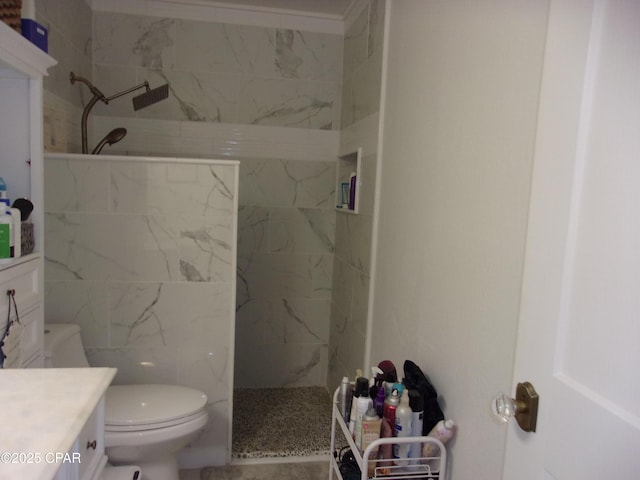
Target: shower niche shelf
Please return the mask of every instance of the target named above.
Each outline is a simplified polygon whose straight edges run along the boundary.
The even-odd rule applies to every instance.
[[[341,415],[338,406],[338,397],[340,388],[336,388],[333,397],[331,435],[330,452],[338,453],[337,445],[344,446],[348,445],[360,469],[359,480],[379,479],[390,480],[410,479],[421,480],[444,480],[446,476],[447,453],[444,445],[436,438],[424,436],[382,438],[373,442],[361,453],[356,446],[350,434],[349,429]],[[400,460],[394,459],[385,461],[394,465],[382,465],[371,453],[377,451],[382,445],[415,443],[420,442],[423,447],[428,444],[432,447],[431,452],[438,452],[430,456]],[[330,454],[329,480],[347,480],[340,472],[339,458]],[[358,477],[349,475],[349,479]]]
[[[358,148],[357,150],[338,157],[336,172],[336,210],[343,213],[358,214],[360,192],[360,188],[362,183],[361,178],[362,148]]]

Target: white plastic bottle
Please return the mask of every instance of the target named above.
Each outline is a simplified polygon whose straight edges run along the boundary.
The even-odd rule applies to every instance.
[[[355,381],[353,385],[351,405],[349,417],[349,430],[353,438],[355,438],[355,431],[356,411],[357,403],[356,399],[360,396],[360,391],[358,388],[358,379],[362,377],[362,370],[358,369],[356,371]]]
[[[6,264],[11,262],[11,241],[13,237],[13,231],[12,226],[13,224],[12,219],[6,212],[6,205],[4,202],[0,202],[0,264]]]
[[[424,413],[423,408],[423,396],[416,390],[409,390],[409,404],[412,411],[411,432],[411,436],[417,437],[422,436],[423,420]],[[422,456],[422,445],[420,442],[410,443],[409,453],[408,456],[412,459],[409,463],[414,465],[420,462],[417,460],[413,460]]]
[[[404,389],[398,406],[395,413],[395,436],[399,438],[407,437],[411,436],[411,425],[413,414],[409,402],[408,390]],[[408,465],[406,460],[409,456],[410,443],[399,443],[394,445],[393,452],[394,461],[397,465],[404,466]]]
[[[428,436],[436,438],[444,444],[455,435],[455,423],[451,418],[446,420],[440,420],[432,429]],[[427,442],[424,444],[423,453],[423,457],[435,457],[440,456],[439,448],[436,446]]]
[[[11,255],[14,259],[21,257],[21,213],[19,209],[15,208],[6,208],[6,214],[11,217],[12,223],[11,248]]]
[[[8,206],[10,205],[10,201],[7,197],[7,188],[3,178],[1,176],[0,179],[0,201]]]
[[[354,433],[354,437],[355,443],[358,448],[361,448],[362,442],[362,420],[369,408],[372,407],[372,401],[369,395],[369,381],[364,377],[359,377],[356,382],[356,390],[360,393],[359,397],[355,400],[356,404],[355,415],[356,415]]]

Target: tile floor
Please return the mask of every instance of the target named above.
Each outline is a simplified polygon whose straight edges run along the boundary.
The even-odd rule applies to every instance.
[[[199,470],[184,470],[180,471],[180,480],[284,480],[293,479],[316,480],[327,480],[329,473],[329,462],[327,460],[318,462],[289,463],[271,464],[239,465],[232,465],[221,467],[209,467]]]

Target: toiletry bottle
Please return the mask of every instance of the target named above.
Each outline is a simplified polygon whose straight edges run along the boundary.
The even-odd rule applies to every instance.
[[[428,435],[428,436],[436,438],[444,444],[454,436],[456,427],[455,422],[451,419],[439,421],[433,428]],[[424,444],[423,451],[423,457],[436,457],[440,456],[439,448],[433,444],[427,442]]]
[[[395,420],[396,410],[400,400],[400,396],[397,388],[393,388],[389,396],[387,396],[384,403],[383,412],[383,416],[389,423],[393,429],[395,425]]]
[[[10,250],[13,233],[12,228],[12,220],[10,216],[6,214],[6,204],[0,201],[0,263],[3,264],[10,263],[12,259]]]
[[[338,395],[338,408],[342,417],[347,425],[349,422],[349,418],[351,407],[352,396],[352,392],[351,385],[349,381],[349,377],[343,377]]]
[[[403,392],[405,388],[405,386],[403,383],[397,382],[398,383],[394,383],[392,388],[396,389],[398,392],[399,397],[401,397]]]
[[[384,385],[379,385],[377,393],[373,399],[373,405],[379,417],[383,417],[384,413],[385,391]]]
[[[399,405],[397,407],[395,414],[395,436],[398,438],[402,438],[411,436],[411,423],[413,415],[409,402],[408,390],[406,388],[402,394]],[[406,460],[409,456],[410,443],[398,443],[394,444],[393,453],[395,464],[401,466],[405,466],[409,463]]]
[[[381,424],[381,419],[377,414],[374,408],[370,407],[362,418],[362,433],[361,454],[369,447],[369,445],[380,438]],[[368,471],[370,478],[373,474],[375,469],[376,460],[378,456],[378,449],[374,447],[371,451],[369,456]]]
[[[349,430],[353,438],[355,438],[355,423],[357,415],[356,416],[357,401],[356,399],[361,395],[361,391],[358,386],[358,379],[362,377],[362,369],[356,369],[356,381],[352,385],[352,399],[350,412],[349,419]]]
[[[1,176],[0,178],[0,202],[5,204],[7,207],[11,204],[7,196],[7,188],[3,178]]]
[[[359,396],[356,401],[356,409],[355,432],[354,437],[355,443],[358,448],[361,448],[362,438],[362,420],[368,409],[372,406],[372,402],[369,396],[369,385],[366,377],[359,377],[356,382],[356,388],[359,392]]]
[[[357,404],[357,400],[360,395],[359,391],[354,387],[352,390],[352,397],[349,416],[349,422],[348,424],[350,433],[353,437],[355,433],[356,413]]]
[[[351,172],[349,182],[349,196],[348,207],[351,211],[355,209],[355,201],[357,184],[356,177],[356,172]]]
[[[422,436],[423,418],[423,398],[418,390],[408,390],[409,398],[409,404],[412,410],[411,431],[411,436],[417,437]],[[419,460],[412,460],[421,457],[422,453],[422,445],[420,442],[410,443],[409,454],[410,464],[417,464]]]
[[[378,391],[378,387],[382,380],[378,380],[380,379],[383,373],[381,369],[376,366],[371,366],[371,375],[369,381],[369,395],[373,400],[376,396]]]
[[[390,394],[393,386],[393,384],[397,382],[397,372],[394,364],[389,360],[382,360],[377,366],[383,371],[382,378],[382,384],[385,388],[385,397]]]
[[[11,217],[12,223],[11,250],[10,254],[12,258],[18,258],[22,256],[21,249],[21,213],[19,209],[15,208],[6,208],[6,213]]]
[[[393,454],[392,450],[394,446],[390,443],[383,443],[379,446],[377,467],[375,473],[377,476],[384,475],[390,475],[393,462],[392,458]],[[387,419],[383,418],[381,422],[381,427],[380,438],[389,438],[393,437],[393,428],[389,423]]]

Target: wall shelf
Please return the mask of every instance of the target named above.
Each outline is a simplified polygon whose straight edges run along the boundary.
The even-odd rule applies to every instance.
[[[0,277],[3,299],[0,303],[0,332],[5,332],[10,314],[14,320],[16,314],[11,312],[9,302],[5,294],[9,290],[14,291],[15,308],[20,311],[20,320],[25,329],[22,335],[22,353],[20,363],[22,367],[40,368],[44,366],[43,351],[44,322],[43,305],[43,264],[44,222],[43,205],[44,201],[43,178],[43,77],[56,61],[3,22],[0,22],[0,117],[2,121],[0,132],[0,173],[7,186],[7,196],[11,202],[21,197],[30,199],[35,207],[29,219],[33,224],[35,240],[34,253],[17,258],[0,267]]]
[[[3,22],[0,22],[0,70],[4,70],[1,76],[17,78],[27,77],[36,79],[46,75],[49,68],[58,62],[26,39]]]
[[[355,151],[341,156],[337,158],[336,179],[336,210],[343,213],[358,214],[360,192],[360,188],[362,184],[362,174],[361,170],[362,158],[362,148],[360,147]]]

